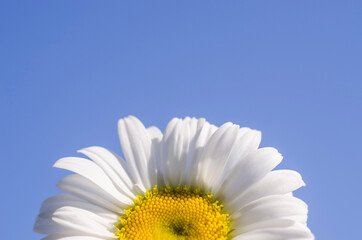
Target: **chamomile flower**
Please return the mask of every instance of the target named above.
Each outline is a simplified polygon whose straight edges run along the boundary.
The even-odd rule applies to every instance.
[[[307,205],[301,200],[293,196],[292,192],[305,185],[299,173],[291,170],[272,170],[283,160],[281,155],[274,147],[259,148],[261,132],[229,123],[217,127],[202,119],[189,118],[181,119],[174,118],[169,122],[164,133],[155,127],[146,128],[137,118],[131,116],[118,121],[119,135],[124,159],[103,147],[91,147],[80,150],[87,158],[67,157],[57,161],[53,166],[75,172],[59,181],[57,186],[66,193],[47,198],[43,203],[34,227],[35,231],[46,235],[43,240],[91,240],[112,239],[129,240],[134,239],[157,240],[166,239],[173,240],[224,239],[247,240],[308,240],[314,238],[307,226]]]

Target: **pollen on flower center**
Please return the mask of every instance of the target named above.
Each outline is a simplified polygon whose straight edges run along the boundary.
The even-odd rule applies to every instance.
[[[137,196],[134,204],[125,210],[125,214],[121,216],[116,226],[119,230],[116,233],[120,240],[142,239],[155,240],[167,239],[182,240],[205,239],[209,240],[216,239],[230,239],[230,223],[228,219],[229,215],[222,210],[223,206],[219,202],[214,200],[212,194],[203,194],[197,189],[191,191],[186,187],[179,186],[174,189],[167,185],[167,187],[159,190],[157,186],[152,190],[148,190],[146,194],[142,196]]]

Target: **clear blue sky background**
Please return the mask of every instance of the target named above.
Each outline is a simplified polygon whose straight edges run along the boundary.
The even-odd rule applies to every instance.
[[[52,168],[52,164],[61,157],[78,155],[75,151],[86,146],[99,145],[120,153],[117,131],[117,120],[130,114],[137,116],[147,125],[156,125],[163,129],[171,118],[189,116],[203,117],[218,125],[228,121],[262,130],[263,134],[262,146],[275,146],[285,157],[279,168],[298,169],[308,186],[295,193],[310,205],[309,225],[319,240],[361,240],[361,180],[362,162],[361,154],[362,116],[362,2],[349,0],[223,1],[25,1],[0,1],[0,136],[1,158],[0,238],[6,240],[39,240],[41,236],[32,232],[33,224],[41,203],[45,198],[61,192],[54,185],[68,172]]]

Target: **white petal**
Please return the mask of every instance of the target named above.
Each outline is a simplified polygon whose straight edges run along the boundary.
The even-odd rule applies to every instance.
[[[123,209],[125,209],[128,205],[122,203],[109,194],[86,178],[80,175],[76,174],[72,174],[65,177],[57,183],[57,187],[62,190],[99,206],[107,209],[113,212],[124,213]]]
[[[220,197],[225,205],[229,207],[232,211],[239,210],[234,208],[239,206],[239,202],[235,201],[236,197],[253,185],[261,179],[281,162],[282,158],[281,154],[277,150],[273,148],[262,148],[255,151],[250,154],[237,164],[226,179],[222,186],[219,193],[217,193]]]
[[[271,228],[265,228],[253,231],[243,234],[240,235],[232,239],[237,240],[291,240],[313,240],[314,238],[313,234],[310,231],[306,226],[301,224],[295,223],[294,225],[289,227]]]
[[[268,228],[284,228],[289,227],[295,224],[295,221],[288,219],[278,218],[280,219],[274,219],[256,222],[255,223],[239,227],[234,229],[233,234],[238,235],[244,233],[246,233],[252,231]]]
[[[104,148],[98,147],[90,147],[77,151],[84,154],[94,161],[106,174],[115,186],[116,186],[118,191],[122,193],[131,199],[135,199],[136,197],[132,191],[133,187],[133,183],[129,177],[129,173],[128,173],[126,164],[123,159],[122,159],[117,155],[111,152]]]
[[[131,171],[131,177],[134,183],[141,187],[145,191],[151,187],[151,185],[148,166],[151,155],[151,139],[144,126],[138,119],[130,115],[129,117],[119,120],[118,125],[119,136],[124,156]]]
[[[218,128],[215,126],[207,122],[202,119],[201,118],[198,122],[197,128],[194,139],[192,143],[190,143],[190,151],[187,162],[186,167],[185,174],[184,178],[188,186],[200,186],[198,180],[200,168],[200,162],[203,151],[205,146],[208,142],[211,136],[215,133]]]
[[[226,178],[230,171],[231,170],[241,161],[247,156],[251,153],[258,149],[261,139],[261,132],[259,131],[246,128],[241,128],[238,132],[238,138],[231,152],[224,172]]]
[[[159,128],[155,127],[156,126],[151,126],[146,129],[149,136],[151,140],[155,140],[160,141],[162,139],[163,135]]]
[[[160,171],[162,163],[161,158],[161,144],[162,138],[163,136],[161,131],[156,127],[152,126],[152,127],[147,128],[147,132],[150,138],[152,143],[151,146],[151,154],[149,162],[149,174],[151,186],[159,185],[163,185],[163,177]]]
[[[119,201],[125,204],[132,204],[132,200],[130,198],[119,192],[112,182],[102,169],[93,162],[83,158],[71,157],[66,157],[68,158],[63,158],[57,161],[53,166],[56,167],[72,171],[79,174],[84,177],[91,181],[99,187]]]
[[[202,128],[205,123],[205,119],[198,119],[188,117],[184,119],[172,119],[166,128],[162,143],[163,150],[162,153],[162,166],[161,172],[163,172],[165,182],[173,186],[176,186],[180,184],[185,184],[189,169],[192,163],[194,155],[194,149],[195,143],[197,139],[198,134]]]
[[[170,122],[167,126],[164,135],[162,144],[163,148],[162,162],[162,166],[165,183],[167,183],[172,186],[176,186],[180,183],[181,177],[184,173],[186,166],[186,162],[191,135],[190,134],[190,129],[188,124],[183,124],[183,120],[175,118],[170,121]]]
[[[83,234],[85,233],[80,233],[76,231],[63,231],[65,232],[54,233],[47,236],[41,239],[42,240],[110,240],[115,238],[102,238],[86,235]]]
[[[110,238],[115,237],[114,233],[110,232],[115,230],[114,225],[112,228],[112,223],[107,222],[101,217],[91,212],[73,207],[63,207],[56,210],[52,215],[52,220],[61,226],[68,228],[68,230],[74,230],[88,235],[102,238],[106,237]]]
[[[283,218],[284,219],[288,219],[299,222],[303,224],[306,224],[308,210],[307,205],[301,200],[297,198],[288,196],[274,195],[275,196],[270,196],[259,199],[247,205],[231,216],[235,225],[234,228],[243,231],[247,230],[246,226],[253,225],[264,222]]]
[[[226,162],[224,170],[220,170],[221,173],[217,181],[213,184],[212,189],[216,194],[223,185],[224,181],[228,178],[230,173],[235,167],[239,162],[243,161],[243,159],[251,153],[257,150],[260,143],[261,138],[261,134],[259,131],[250,129],[245,127],[238,129],[237,137]]]
[[[118,221],[119,215],[89,202],[69,194],[62,194],[48,198],[44,201],[40,209],[40,213],[34,226],[34,231],[44,234],[52,234],[53,238],[60,235],[55,233],[60,233],[67,232],[71,229],[73,229],[71,237],[80,233],[87,234],[87,236],[100,236],[99,234],[103,231],[102,237],[108,237],[113,237],[113,233],[108,232],[115,230],[114,223]],[[68,221],[67,217],[65,220],[58,214],[64,211],[67,211],[66,215],[73,214],[77,214],[78,218],[83,218],[83,224],[80,229],[76,227],[71,228],[68,224],[64,224],[64,221]],[[95,229],[99,230],[98,226],[101,226],[101,231],[94,233]],[[96,228],[93,228],[95,224]]]
[[[77,197],[73,196],[69,194],[61,194],[49,198],[45,200],[42,204],[39,212],[40,216],[45,214],[51,212],[51,213],[58,209],[62,207],[69,206],[75,207],[89,211],[94,213],[102,217],[110,222],[114,222],[118,220],[119,216],[116,214],[104,208],[89,202]]]
[[[61,226],[52,220],[51,219],[51,214],[48,216],[43,216],[45,217],[37,216],[36,220],[33,231],[41,234],[49,234],[68,230],[68,228],[63,226]]]
[[[290,170],[278,170],[269,172],[266,176],[254,185],[249,188],[245,191],[243,191],[241,195],[237,197],[235,201],[237,205],[240,205],[240,207],[249,203],[250,202],[269,195],[284,195],[289,193],[305,185],[300,174],[298,172]]]
[[[233,146],[238,136],[238,132],[239,126],[230,123],[226,123],[219,128],[210,138],[203,151],[202,155],[200,159],[199,174],[198,178],[200,185],[204,186],[208,192],[212,187],[213,187],[219,178],[221,176]]]

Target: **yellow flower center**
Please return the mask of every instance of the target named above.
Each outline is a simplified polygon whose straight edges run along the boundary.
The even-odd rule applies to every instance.
[[[148,240],[211,240],[215,239],[222,240],[230,239],[230,228],[229,215],[222,210],[223,206],[213,199],[213,195],[200,193],[199,189],[190,190],[186,187],[179,186],[174,189],[167,185],[167,187],[159,190],[156,186],[153,190],[149,190],[142,196],[138,196],[133,205],[125,209],[125,214],[121,216],[116,226],[119,230],[116,233],[120,240],[130,240],[134,239],[141,240],[145,239]]]

